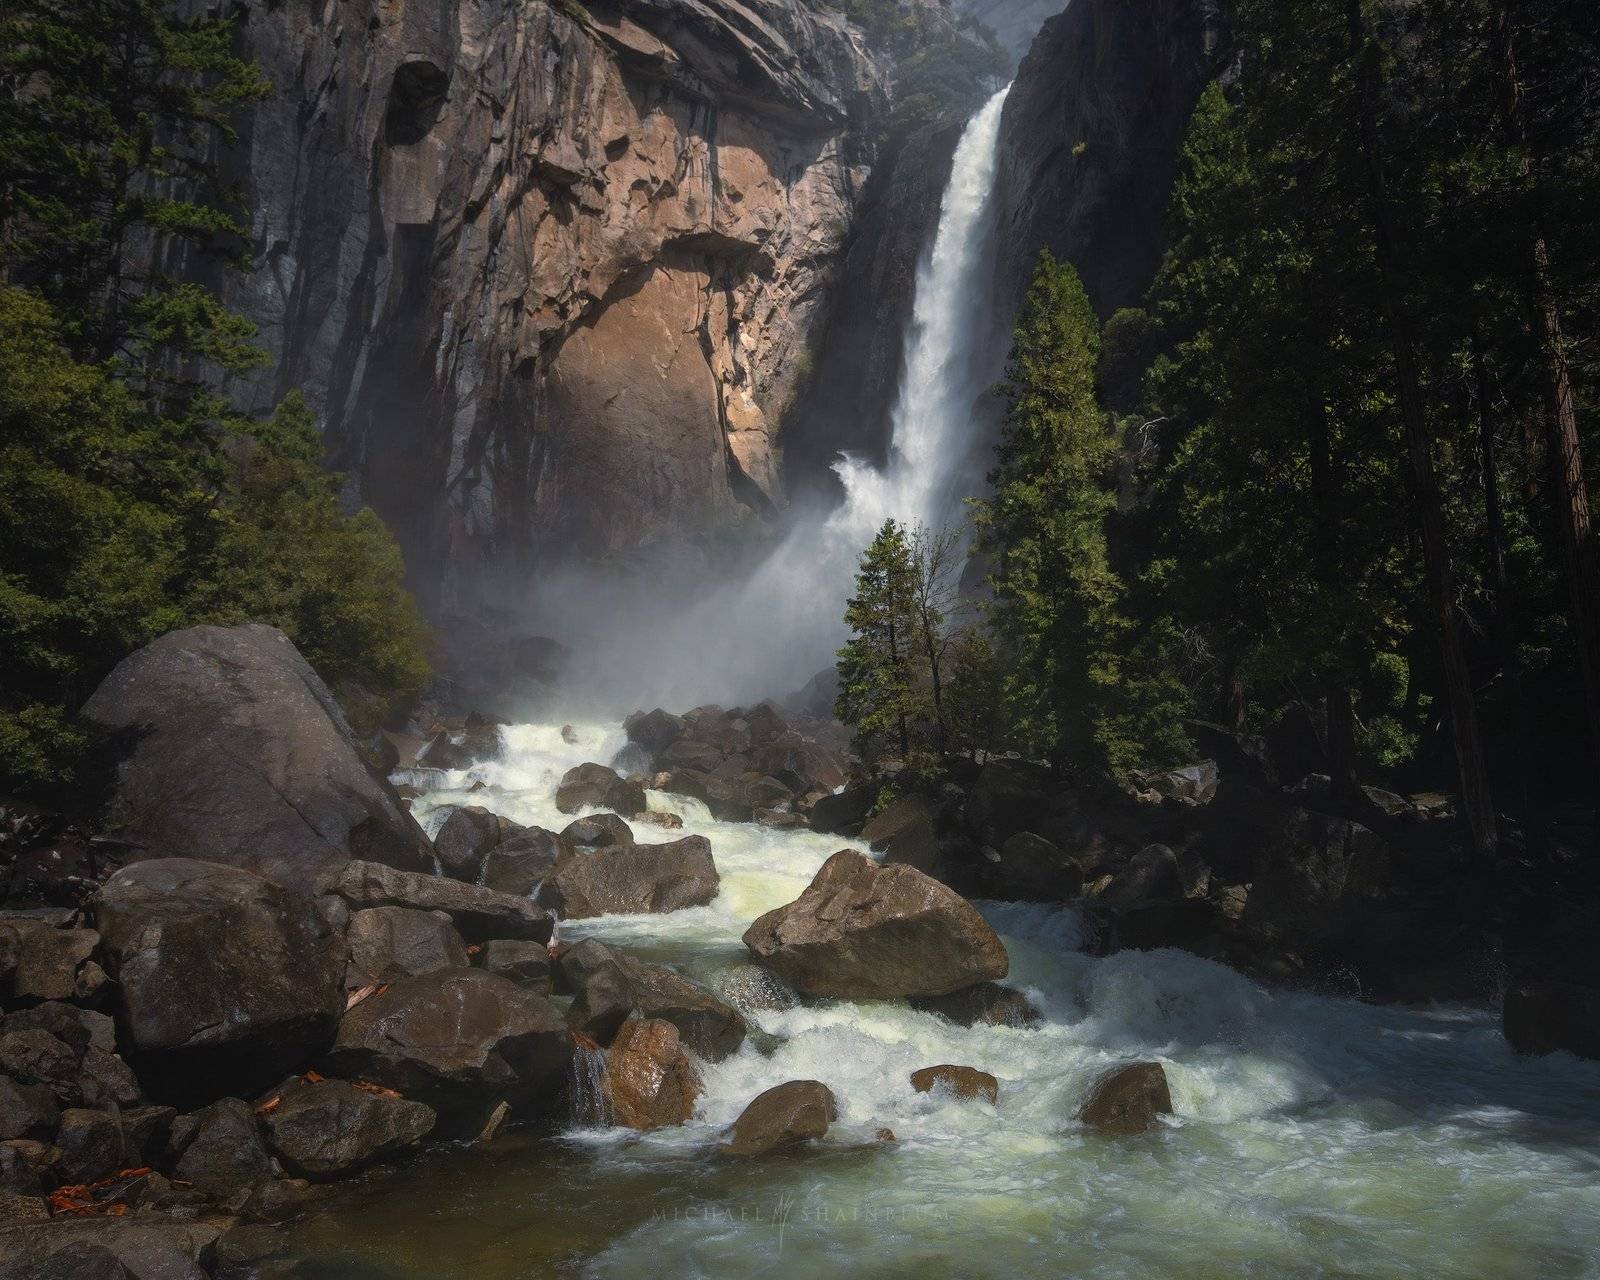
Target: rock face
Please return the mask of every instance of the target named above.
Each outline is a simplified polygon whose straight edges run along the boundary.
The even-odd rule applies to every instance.
[[[330,1074],[370,1080],[434,1108],[443,1134],[475,1134],[487,1115],[502,1101],[525,1115],[550,1115],[559,1100],[572,1050],[567,1026],[557,1009],[542,997],[498,976],[463,968],[405,979],[355,1005],[340,1022],[336,1043],[325,1060]]]
[[[239,868],[182,859],[161,859],[127,866],[104,885],[93,909],[109,971],[118,983],[118,1016],[128,1057],[152,1095],[188,1098],[257,1092],[330,1044],[342,1006],[347,947],[309,900]]]
[[[1045,20],[1063,11],[1068,0],[955,0],[958,11],[979,21],[991,29],[1014,58],[1022,59]]]
[[[999,938],[971,905],[940,883],[908,866],[881,867],[856,851],[844,850],[831,857],[799,899],[756,920],[743,936],[746,945],[760,962],[769,966],[802,994],[861,1000],[942,995],[1007,974],[1010,962]]]
[[[1158,1115],[1172,1113],[1170,1092],[1164,1069],[1157,1063],[1137,1063],[1109,1072],[1096,1081],[1078,1114],[1078,1119],[1087,1126],[1112,1134],[1131,1134],[1143,1132],[1156,1127]]]
[[[304,386],[325,423],[336,464],[396,531],[429,600],[464,604],[491,576],[528,565],[539,543],[602,551],[741,519],[779,499],[777,426],[792,398],[843,252],[871,152],[871,123],[886,109],[885,73],[841,14],[804,0],[495,0],[475,5],[357,0],[353,5],[252,7],[244,39],[275,91],[249,113],[242,134],[252,237],[263,260],[230,301],[258,323],[275,372],[249,391],[263,408],[286,386]]]
[[[1182,138],[1199,92],[1215,72],[1226,29],[1221,0],[1076,0],[1062,13],[1046,22],[1021,65],[1005,109],[1000,155],[1000,291],[1008,314],[1019,304],[1041,247],[1076,266],[1101,317],[1140,302],[1165,246],[1164,220]]]
[[[371,773],[358,754],[351,730],[325,685],[279,629],[252,624],[233,627],[196,627],[167,634],[122,661],[97,689],[82,712],[88,721],[118,735],[128,751],[118,770],[114,812],[125,835],[149,858],[195,858],[237,866],[293,886],[321,885],[354,857],[419,869],[430,866],[429,842],[384,782]]]
[[[558,864],[539,888],[539,901],[566,919],[580,919],[611,914],[664,913],[707,904],[715,898],[720,882],[709,843],[704,837],[692,836],[671,843],[607,848],[571,857]]]
[[[424,1104],[360,1089],[346,1081],[324,1080],[309,1084],[295,1077],[275,1091],[276,1102],[262,1118],[271,1149],[291,1173],[309,1179],[335,1178],[422,1139],[433,1129],[436,1115]]]
[[[682,1046],[677,1028],[665,1021],[634,1018],[623,1023],[607,1052],[603,1091],[615,1123],[643,1131],[681,1124],[691,1117],[703,1087],[700,1077]]]
[[[753,1157],[793,1148],[825,1135],[838,1113],[833,1093],[818,1081],[793,1081],[766,1091],[751,1102],[736,1120],[729,1141],[720,1148],[724,1154],[741,1157]]]

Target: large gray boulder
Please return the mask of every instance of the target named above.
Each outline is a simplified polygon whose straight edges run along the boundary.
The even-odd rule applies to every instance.
[[[336,885],[338,894],[355,909],[395,906],[426,912],[442,912],[450,917],[457,931],[468,942],[480,942],[497,937],[548,943],[555,924],[550,915],[525,897],[507,894],[445,878],[401,871],[379,864],[355,861],[346,866]]]
[[[133,864],[116,873],[102,888],[93,909],[108,969],[117,982],[117,1013],[125,1053],[152,1095],[180,1100],[257,1092],[330,1045],[343,1006],[347,945],[310,901],[243,869],[187,859],[162,859]]]
[[[1008,974],[1009,960],[1002,942],[975,908],[944,885],[909,866],[881,866],[854,850],[842,850],[829,859],[800,898],[757,919],[744,934],[744,942],[754,955],[802,994],[860,1000],[942,995]]]
[[[523,1115],[552,1115],[561,1100],[572,1052],[571,1034],[559,1010],[545,998],[502,977],[471,969],[457,969],[404,979],[354,1005],[340,1023],[336,1043],[324,1061],[329,1074],[372,1081],[434,1108],[445,1137],[478,1133],[485,1118],[503,1101]]]
[[[556,911],[564,919],[581,919],[604,915],[665,913],[709,903],[717,894],[720,882],[709,843],[704,837],[692,836],[667,844],[612,847],[570,857],[558,863],[539,887],[538,902]]]
[[[324,684],[281,630],[254,624],[232,627],[202,626],[169,633],[125,659],[108,675],[82,710],[86,721],[117,736],[125,752],[117,774],[114,814],[122,833],[145,857],[202,859],[240,867],[292,886],[326,885],[352,857],[419,869],[431,866],[428,840],[385,782],[365,765],[346,719]]]

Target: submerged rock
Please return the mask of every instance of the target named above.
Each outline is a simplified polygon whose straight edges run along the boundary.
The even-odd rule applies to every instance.
[[[1172,1113],[1172,1101],[1165,1071],[1159,1063],[1143,1062],[1118,1068],[1102,1076],[1095,1082],[1078,1114],[1078,1119],[1087,1126],[1112,1134],[1138,1134],[1157,1127],[1157,1115]]]
[[[941,996],[911,998],[910,1005],[920,1011],[938,1014],[961,1026],[987,1025],[1020,1027],[1038,1021],[1040,1015],[1022,992],[993,982],[984,982]]]
[[[658,1019],[630,1018],[622,1024],[607,1052],[602,1088],[613,1119],[617,1124],[645,1131],[684,1123],[693,1115],[696,1102],[703,1091],[702,1080],[681,1044],[677,1027]]]
[[[566,919],[580,919],[613,914],[643,914],[664,913],[709,903],[717,894],[720,882],[709,843],[704,837],[691,836],[672,843],[606,848],[560,861],[540,887],[537,900]]]
[[[104,885],[93,907],[109,969],[116,979],[117,1014],[129,1060],[153,1096],[187,1101],[233,1093],[253,1094],[328,1046],[343,1007],[347,946],[311,902],[243,869],[183,859],[162,859],[124,867]]]
[[[844,849],[829,859],[800,898],[757,919],[744,934],[744,942],[760,962],[771,967],[801,994],[860,1000],[942,995],[1006,975],[1010,964],[1003,944],[975,908],[939,882],[909,866],[882,867],[858,852]]]
[[[232,627],[202,626],[171,632],[128,657],[104,680],[82,711],[87,721],[121,736],[127,752],[118,770],[114,814],[123,834],[149,856],[193,858],[245,868],[287,885],[304,886],[327,882],[353,857],[421,870],[430,864],[431,852],[424,834],[384,782],[367,769],[348,723],[325,685],[284,634],[273,627],[250,624]]]
[[[572,1054],[571,1036],[559,1011],[544,998],[500,977],[474,969],[457,969],[401,980],[355,1005],[340,1022],[337,1039],[325,1062],[330,1074],[373,1081],[432,1107],[438,1113],[441,1131],[450,1136],[472,1136],[490,1113],[502,1100],[523,1115],[549,1115],[556,1109]]]
[[[562,779],[556,794],[556,807],[563,813],[575,813],[584,808],[611,809],[625,818],[633,818],[648,808],[643,785],[622,777],[609,767],[595,763],[586,763],[571,769]]]
[[[791,1149],[824,1136],[838,1113],[834,1094],[818,1080],[788,1082],[763,1092],[747,1106],[735,1122],[730,1138],[720,1149],[724,1154],[739,1157],[753,1157]]]
[[[939,1089],[947,1091],[958,1099],[986,1098],[989,1103],[996,1104],[998,1096],[998,1080],[991,1074],[968,1066],[945,1064],[917,1070],[910,1075],[910,1083],[917,1093],[927,1093]]]

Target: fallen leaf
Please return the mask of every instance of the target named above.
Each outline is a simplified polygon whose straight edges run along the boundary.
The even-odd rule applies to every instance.
[[[281,1104],[281,1096],[275,1096],[255,1109],[255,1114],[260,1115],[268,1115],[275,1111]]]
[[[314,1070],[307,1070],[302,1077],[305,1083],[312,1084],[318,1083],[323,1081],[324,1077]]]

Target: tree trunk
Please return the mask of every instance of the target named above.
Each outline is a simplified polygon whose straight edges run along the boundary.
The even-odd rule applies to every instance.
[[[1592,761],[1597,791],[1600,795],[1600,555],[1596,548],[1572,383],[1560,308],[1551,284],[1548,246],[1536,223],[1525,251],[1529,288],[1527,301],[1544,368],[1547,405],[1544,448],[1564,553],[1580,666],[1585,686]],[[1513,144],[1523,150],[1519,176],[1532,192],[1533,173],[1522,109],[1521,82],[1508,6],[1500,6],[1495,24],[1502,65],[1503,108],[1507,130]]]
[[[1412,323],[1399,283],[1399,257],[1378,126],[1379,74],[1367,33],[1361,0],[1346,0],[1352,60],[1356,75],[1356,115],[1366,175],[1383,314],[1395,365],[1397,392],[1415,493],[1429,597],[1437,625],[1463,806],[1474,852],[1483,860],[1495,854],[1498,840],[1496,816],[1487,777],[1472,683],[1454,596],[1453,571],[1447,543],[1440,491]]]

